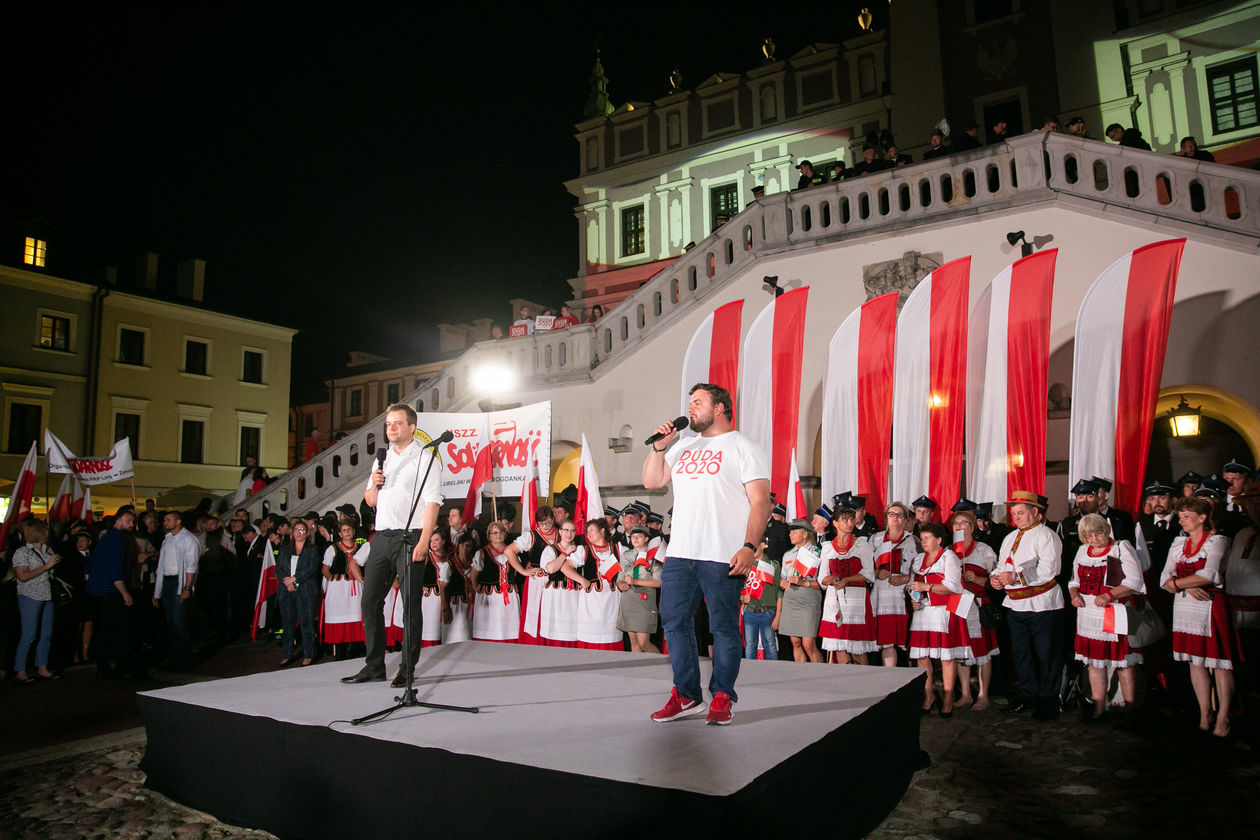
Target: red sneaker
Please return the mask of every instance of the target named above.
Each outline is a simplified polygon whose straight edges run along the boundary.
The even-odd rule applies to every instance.
[[[674,688],[668,701],[662,709],[652,714],[651,719],[656,722],[666,722],[703,712],[707,705],[702,701],[689,700],[679,695],[676,688]]]
[[[720,692],[715,693],[709,707],[709,711],[706,720],[706,725],[728,725],[732,722],[733,714],[732,704],[727,692]]]

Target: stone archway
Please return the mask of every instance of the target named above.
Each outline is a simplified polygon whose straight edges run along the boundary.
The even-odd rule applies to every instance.
[[[1193,465],[1194,470],[1208,474],[1217,473],[1228,458],[1260,458],[1260,411],[1248,401],[1229,391],[1212,386],[1188,384],[1160,389],[1155,412],[1156,431],[1152,438],[1152,463],[1156,458],[1155,446],[1168,445],[1168,436],[1164,432],[1168,412],[1177,405],[1183,396],[1189,405],[1201,408],[1203,417],[1213,422],[1218,437],[1249,447],[1250,452],[1235,452],[1236,446],[1230,443],[1222,447],[1205,447],[1202,462]],[[1175,481],[1177,475],[1154,476]],[[1181,466],[1173,466],[1173,471],[1180,475]]]

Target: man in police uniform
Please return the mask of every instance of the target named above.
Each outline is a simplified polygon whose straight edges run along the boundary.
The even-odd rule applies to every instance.
[[[382,467],[373,470],[364,493],[365,503],[376,510],[376,530],[370,541],[370,553],[364,565],[365,580],[362,601],[362,611],[367,652],[364,666],[357,674],[342,678],[344,684],[385,680],[385,628],[383,607],[386,596],[395,579],[410,582],[403,588],[404,612],[408,622],[407,639],[409,643],[393,686],[404,687],[419,657],[422,633],[422,574],[414,567],[411,575],[405,575],[406,563],[419,563],[426,559],[430,536],[434,533],[442,500],[439,469],[431,470],[423,484],[419,483],[429,459],[424,456],[428,449],[414,439],[417,422],[416,410],[405,404],[393,404],[387,411],[385,432],[389,444]],[[413,520],[411,514],[416,494],[421,501]]]
[[[1251,467],[1234,458],[1222,467],[1222,477],[1228,484],[1228,494],[1226,508],[1229,511],[1243,512],[1242,503],[1235,498],[1243,495],[1246,482],[1252,473]]]
[[[1097,486],[1097,512],[1111,523],[1113,537],[1118,540],[1125,540],[1134,543],[1136,535],[1136,526],[1133,516],[1127,511],[1121,510],[1110,506],[1110,492],[1114,484],[1110,479],[1094,476],[1089,480]]]

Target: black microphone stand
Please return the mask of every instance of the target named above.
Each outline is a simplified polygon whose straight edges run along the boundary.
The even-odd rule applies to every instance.
[[[413,609],[419,609],[421,605],[412,603],[410,585],[413,563],[411,555],[415,547],[416,538],[411,527],[419,501],[419,491],[427,480],[436,459],[436,447],[433,447],[424,475],[413,488],[413,497],[402,541],[395,557],[395,569],[399,560],[403,562],[404,621],[403,660],[408,664],[407,671],[408,676],[402,695],[395,697],[395,703],[388,707],[352,720],[351,725],[356,726],[386,717],[399,709],[417,707],[446,711],[455,711],[475,714],[480,712],[478,707],[452,705],[424,702],[417,700],[417,691],[414,687],[415,671],[418,663],[409,664],[412,627],[411,617]]]

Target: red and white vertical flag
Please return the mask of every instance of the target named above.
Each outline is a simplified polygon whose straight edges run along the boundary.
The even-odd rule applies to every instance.
[[[945,512],[958,500],[961,476],[966,390],[967,327],[970,256],[948,262],[924,278],[909,296],[898,318],[895,353],[895,371],[893,417],[893,498],[906,502],[926,493]]]
[[[798,519],[806,518],[807,511],[802,486],[796,461],[796,453],[794,448],[791,453],[789,483],[785,506],[786,510],[786,518],[788,522]]]
[[[274,549],[270,542],[264,538],[264,546],[261,573],[257,590],[253,621],[251,627],[251,639],[255,638],[257,629],[266,625],[266,600],[277,592],[278,582],[274,571],[276,563]]]
[[[76,481],[75,483],[71,505],[71,516],[81,520],[88,524],[92,524],[93,516],[90,486],[84,486]]]
[[[1023,258],[1003,270],[983,292],[970,320],[968,353],[967,472],[968,497],[979,502],[1003,502],[1017,489],[1045,494],[1046,434],[1050,324],[1052,298],[1057,250],[1052,249]]]
[[[1100,275],[1083,298],[1077,320],[1075,336],[1069,464],[1069,476],[1114,476],[1113,505],[1133,514],[1139,506],[1174,301],[1177,277],[1185,239],[1157,242],[1135,250],[1116,261]]]
[[[492,448],[488,441],[479,448],[475,461],[474,467],[463,509],[462,524],[467,525],[475,521],[482,511],[482,486],[493,478]]]
[[[35,473],[37,461],[37,445],[33,441],[16,480],[4,521],[0,526],[0,546],[3,546],[9,530],[31,512],[35,483]]]
[[[681,397],[682,413],[686,413],[689,403],[689,390],[698,383],[709,383],[718,385],[730,392],[734,400],[738,385],[739,349],[743,298],[723,305],[712,312],[702,321],[693,336],[684,356],[681,374]],[[683,434],[697,434],[687,430]]]
[[[74,494],[72,483],[74,479],[72,474],[66,474],[60,484],[53,502],[48,511],[49,521],[60,521],[68,519],[72,516],[72,501]]]
[[[783,498],[787,490],[791,455],[799,436],[798,431],[803,342],[809,287],[805,286],[785,293],[763,309],[751,326],[744,343],[738,417],[740,430],[768,454],[771,468],[771,490]]]
[[[577,485],[577,496],[573,518],[579,535],[585,534],[586,522],[603,517],[604,507],[599,488],[598,477],[584,433],[581,440],[582,447],[579,464],[579,473]]]
[[[538,499],[540,483],[539,476],[539,466],[537,458],[537,448],[530,448],[529,461],[522,485],[522,493],[520,501],[522,520],[522,532],[527,527],[532,530],[537,528],[537,521]]]
[[[897,293],[889,293],[870,300],[848,316],[833,336],[829,348],[823,382],[821,494],[824,500],[846,491],[865,497],[867,512],[882,526],[884,509],[888,501],[888,471],[892,434],[894,356],[897,316]]]

